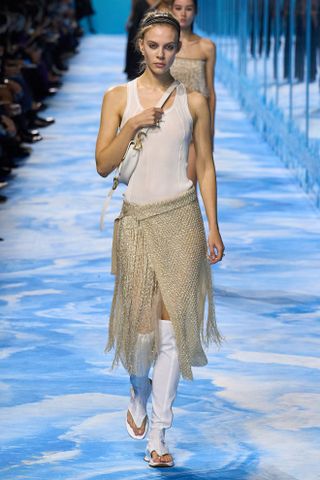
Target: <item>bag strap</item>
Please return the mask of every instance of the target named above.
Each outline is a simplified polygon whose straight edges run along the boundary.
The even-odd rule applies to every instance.
[[[179,82],[178,80],[174,80],[163,94],[159,101],[157,103],[155,107],[156,108],[163,108],[165,104],[171,95],[174,90],[176,89],[179,84]],[[141,128],[137,133],[136,135],[143,133],[146,135],[150,127],[144,127],[146,128]]]
[[[163,95],[159,101],[156,106],[156,108],[163,108],[163,107],[167,101],[174,90],[179,85],[179,81],[175,80],[174,80],[164,93]]]
[[[103,230],[105,214],[109,206],[113,193],[116,189],[119,183],[118,179],[121,169],[123,159],[116,169],[116,174],[113,180],[112,186],[108,193],[103,205],[101,214],[100,219],[100,230]],[[163,108],[165,104],[171,95],[174,90],[176,89],[180,82],[176,80],[174,80],[164,93],[156,105],[156,108]],[[136,135],[143,132],[146,135],[150,127],[146,127],[139,130],[139,131]],[[129,144],[123,157],[124,158],[131,144],[135,142],[132,139]]]

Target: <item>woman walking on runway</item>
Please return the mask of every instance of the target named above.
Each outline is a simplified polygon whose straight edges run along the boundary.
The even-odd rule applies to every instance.
[[[100,128],[96,148],[97,172],[106,177],[120,164],[128,144],[142,127],[148,127],[147,135],[143,137],[138,164],[129,181],[120,215],[115,224],[113,248],[113,271],[116,275],[115,287],[109,323],[109,338],[106,350],[115,349],[114,365],[120,360],[130,375],[131,397],[126,418],[127,430],[134,439],[143,439],[149,430],[146,460],[152,467],[169,467],[174,463],[165,441],[165,431],[171,426],[173,417],[172,406],[175,398],[180,375],[187,379],[192,379],[192,366],[203,366],[208,362],[202,346],[214,341],[219,345],[221,338],[215,322],[210,265],[222,260],[224,248],[218,226],[216,202],[216,183],[210,136],[210,117],[206,99],[197,92],[187,93],[185,87],[171,76],[170,68],[180,47],[180,25],[170,12],[149,12],[141,23],[137,43],[144,58],[145,70],[141,76],[125,85],[119,85],[106,92],[102,107]],[[207,242],[195,188],[187,176],[188,149],[192,133],[197,157],[196,169],[209,227]],[[150,427],[147,412],[147,401],[152,392],[152,413]],[[148,375],[153,364],[152,384]]]
[[[197,91],[203,94],[207,98],[210,112],[210,125],[212,137],[214,137],[216,98],[214,87],[214,75],[216,59],[216,46],[211,40],[200,36],[193,33],[193,25],[197,11],[197,0],[174,0],[172,3],[172,12],[179,21],[181,29],[181,35],[180,39],[182,44],[181,48],[171,68],[171,73],[174,78],[182,82],[186,87],[188,91]],[[194,144],[191,142],[189,151],[188,168],[188,177],[196,184],[197,179],[196,170],[196,158]]]

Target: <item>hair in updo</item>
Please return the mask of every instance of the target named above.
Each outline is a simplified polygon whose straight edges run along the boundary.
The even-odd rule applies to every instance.
[[[168,11],[164,12],[155,10],[156,11],[149,11],[142,19],[140,23],[139,28],[135,40],[135,46],[138,51],[140,51],[139,46],[139,41],[143,39],[146,32],[152,27],[156,25],[170,25],[176,30],[179,41],[180,35],[181,30],[180,25],[176,18]]]

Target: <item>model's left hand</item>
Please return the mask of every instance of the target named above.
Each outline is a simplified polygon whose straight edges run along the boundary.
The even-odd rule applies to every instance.
[[[208,238],[208,260],[211,265],[216,263],[222,260],[224,253],[225,248],[218,229],[217,228],[209,231]]]

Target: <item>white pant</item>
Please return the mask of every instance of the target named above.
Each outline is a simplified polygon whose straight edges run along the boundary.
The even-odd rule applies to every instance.
[[[147,413],[147,402],[151,392],[151,385],[148,377],[151,365],[152,351],[154,340],[154,334],[138,334],[135,363],[135,367],[136,375],[131,375],[130,380],[134,394],[131,397],[129,405],[129,409],[133,417],[135,424],[140,427]]]
[[[159,320],[159,352],[155,362],[152,381],[152,410],[150,439],[159,437],[160,433],[165,429],[170,428],[173,419],[172,406],[176,395],[180,374],[178,355],[173,327],[170,320]],[[148,358],[152,344],[153,337],[148,337],[148,334],[140,334],[138,339],[139,345],[139,349],[138,354],[140,358],[139,364],[145,366],[139,370],[139,376],[135,375],[130,376],[131,383],[135,392],[135,398],[134,405],[131,405],[130,409],[138,426],[139,426],[146,413],[146,409],[147,397],[150,393],[148,376],[150,368],[142,359]]]
[[[170,428],[172,424],[173,417],[172,406],[175,399],[180,375],[180,371],[178,358],[178,354],[172,322],[167,320],[159,320],[159,338],[160,336],[159,352],[154,366],[152,388],[152,406],[151,429],[149,435],[147,449],[150,453],[155,450],[159,456],[169,453],[165,443],[165,429]]]
[[[178,358],[178,354],[172,322],[168,320],[159,320],[159,353],[156,360],[153,372],[152,391],[152,415],[151,419],[152,425],[152,430],[158,430],[170,428],[173,420],[172,406],[175,399],[180,375],[179,363]]]

